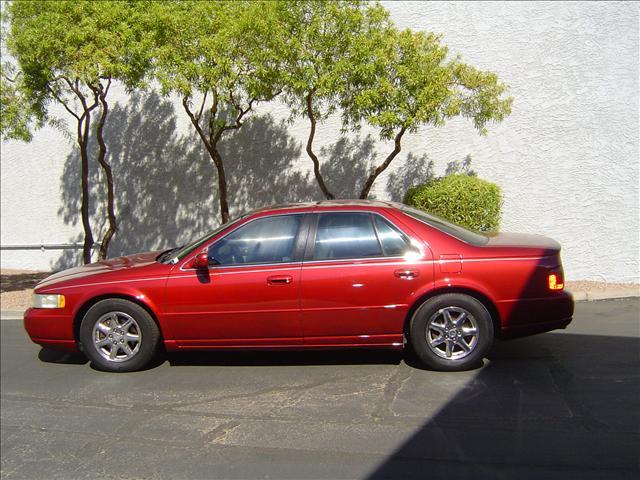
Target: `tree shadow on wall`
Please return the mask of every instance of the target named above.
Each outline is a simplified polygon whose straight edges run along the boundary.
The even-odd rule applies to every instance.
[[[331,145],[323,147],[320,151],[321,164],[320,169],[322,175],[325,180],[330,191],[334,194],[335,198],[358,198],[361,189],[376,159],[376,144],[372,136],[368,135],[363,138],[358,137],[352,138],[341,136],[336,142]]]
[[[178,132],[178,116],[184,112],[175,110],[174,103],[154,92],[132,94],[126,103],[113,105],[108,117],[104,135],[108,149],[107,160],[113,168],[118,229],[110,245],[109,257],[165,248],[183,244],[215,228],[219,223],[218,191],[216,169],[197,135],[189,124],[184,131]],[[268,114],[251,117],[241,129],[223,139],[220,150],[225,163],[232,216],[266,205],[318,200],[324,199],[311,172],[311,164],[298,141],[288,133],[287,123]],[[364,137],[340,137],[331,145],[322,149],[321,171],[336,198],[357,198],[364,181],[379,159],[375,140],[369,135]],[[58,213],[67,225],[80,229],[80,163],[78,150],[74,147],[64,166],[61,182],[62,205]],[[409,186],[427,181],[433,177],[433,162],[425,155],[418,157],[410,153],[403,163],[387,176],[387,188],[392,200],[401,200]],[[102,171],[95,160],[89,163],[90,213],[95,240],[99,242],[106,228],[106,195]],[[82,250],[65,250],[51,268],[58,270],[82,263]],[[82,244],[84,235],[80,232],[71,242]],[[95,139],[91,136],[89,148],[94,151]]]
[[[391,201],[402,202],[406,192],[410,188],[425,183],[434,179],[435,177],[433,160],[430,160],[426,154],[419,156],[409,153],[401,166],[390,172],[387,178],[387,188]]]
[[[118,230],[110,245],[109,257],[179,245],[205,233],[219,224],[216,170],[197,135],[190,129],[183,135],[177,133],[177,114],[171,101],[153,92],[132,95],[127,103],[113,105],[105,130],[105,139],[108,149],[107,159],[113,168],[118,222]],[[233,207],[232,214],[268,204],[311,200],[316,189],[309,176],[292,169],[300,155],[300,145],[288,133],[285,122],[277,122],[270,114],[251,118],[241,130],[226,139],[220,148],[227,170],[230,203]],[[80,220],[80,159],[75,148],[66,160],[61,182],[63,205],[58,213],[68,225],[77,226]],[[90,210],[95,239],[100,240],[106,227],[105,194],[101,170],[95,161],[90,166]],[[56,270],[79,264],[81,255],[78,251],[65,251],[52,267]],[[81,234],[74,241],[82,243]]]
[[[402,202],[408,189],[423,184],[427,183],[438,178],[435,173],[434,168],[434,162],[428,158],[427,153],[420,156],[409,153],[404,162],[398,162],[401,164],[395,170],[388,174],[386,187],[391,201]],[[471,155],[467,155],[463,160],[455,160],[448,162],[443,176],[455,174],[464,174],[475,177],[476,173],[471,167],[472,158]]]

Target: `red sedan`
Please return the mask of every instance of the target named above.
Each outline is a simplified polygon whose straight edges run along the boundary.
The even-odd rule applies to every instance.
[[[504,234],[486,237],[400,204],[375,201],[328,201],[260,209],[226,224],[190,244],[164,252],[143,253],[95,263],[54,274],[35,286],[34,307],[26,311],[23,324],[34,342],[46,347],[82,352],[99,368],[111,371],[131,371],[146,367],[162,345],[168,351],[199,349],[255,349],[402,348],[410,346],[426,365],[437,370],[462,370],[480,364],[495,339],[526,335],[566,327],[571,321],[574,307],[571,294],[564,290],[559,243],[538,235]]]

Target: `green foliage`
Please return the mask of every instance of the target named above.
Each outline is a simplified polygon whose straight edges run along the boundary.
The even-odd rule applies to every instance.
[[[358,130],[364,124],[377,128],[381,141],[393,140],[393,149],[378,165],[374,165],[362,187],[359,198],[367,198],[374,182],[400,152],[403,135],[407,132],[415,132],[422,126],[443,126],[449,118],[461,116],[471,119],[479,134],[486,134],[486,125],[493,121],[501,121],[511,112],[512,99],[507,94],[507,88],[494,73],[482,71],[462,62],[458,57],[450,58],[447,48],[436,34],[397,29],[382,6],[374,2],[340,1],[336,2],[295,2],[278,4],[284,12],[281,16],[289,38],[284,58],[286,73],[283,78],[285,98],[295,116],[307,116],[311,125],[306,151],[314,164],[314,174],[326,198],[333,197],[321,176],[318,157],[313,151],[315,125],[335,112],[341,115],[343,131]]]
[[[97,86],[103,79],[117,79],[132,87],[138,84],[148,67],[148,54],[151,38],[141,26],[142,5],[132,1],[107,2],[80,1],[35,2],[23,0],[15,0],[5,7],[10,23],[10,29],[7,36],[7,50],[17,62],[22,78],[20,84],[21,95],[32,100],[35,110],[45,117],[52,101],[70,106],[69,101],[76,96],[72,91],[74,87],[88,96],[87,86]]]
[[[0,138],[27,141],[32,140],[32,126],[37,125],[39,117],[37,109],[31,103],[28,97],[24,95],[20,86],[21,77],[14,74],[13,66],[7,62],[2,62],[0,77]]]
[[[350,90],[344,103],[346,111],[345,121],[357,123],[364,121],[378,128],[381,139],[390,139],[404,131],[414,132],[422,125],[442,126],[452,117],[461,116],[470,118],[480,133],[486,134],[485,125],[491,121],[502,121],[511,111],[512,98],[505,95],[507,87],[499,81],[495,73],[482,71],[462,62],[460,58],[448,59],[448,48],[441,43],[440,37],[432,33],[416,32],[409,29],[403,30],[389,29],[381,37],[370,43],[368,49],[372,52],[371,67],[368,75],[353,75],[350,80]]]
[[[452,174],[409,189],[404,197],[404,203],[445,219],[475,231],[486,232],[498,232],[501,216],[502,198],[500,186],[467,174]]]
[[[283,44],[282,29],[278,27],[277,4],[263,1],[247,2],[207,2],[190,0],[186,1],[151,2],[147,10],[146,21],[154,37],[152,77],[158,81],[164,93],[173,92],[191,101],[195,96],[209,93],[214,104],[209,107],[222,117],[215,120],[225,123],[224,113],[236,113],[251,101],[270,100],[279,90],[279,76],[282,69],[280,58]]]
[[[283,51],[283,60],[285,67],[283,78],[285,98],[292,110],[293,115],[307,115],[307,96],[311,97],[312,110],[316,119],[322,120],[340,108],[345,101],[350,77],[355,76],[370,77],[372,72],[370,46],[377,43],[392,26],[387,11],[376,3],[354,1],[308,2],[279,2],[280,18],[286,33],[286,47]]]

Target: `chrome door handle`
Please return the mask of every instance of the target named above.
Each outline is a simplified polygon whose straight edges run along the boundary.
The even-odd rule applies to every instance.
[[[399,269],[394,271],[394,275],[399,278],[404,279],[412,279],[418,277],[420,273],[418,270]]]
[[[273,276],[267,277],[267,284],[272,285],[282,285],[291,284],[293,279],[292,276],[284,275],[282,276]]]

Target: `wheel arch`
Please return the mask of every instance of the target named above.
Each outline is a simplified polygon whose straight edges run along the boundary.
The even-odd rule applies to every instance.
[[[83,319],[89,309],[97,303],[103,300],[114,299],[120,299],[129,301],[132,303],[136,304],[146,310],[158,327],[160,333],[161,345],[163,342],[163,334],[162,327],[153,309],[147,304],[134,296],[120,293],[109,293],[96,296],[86,300],[75,313],[73,320],[73,329],[74,337],[78,345],[81,345],[80,338],[80,327]]]
[[[412,303],[405,318],[403,332],[406,338],[408,338],[411,319],[418,308],[423,304],[430,299],[443,294],[447,294],[456,293],[468,295],[482,303],[489,313],[493,324],[494,332],[494,338],[499,338],[500,334],[500,315],[493,301],[485,294],[477,290],[467,287],[454,286],[438,288],[423,294]]]

